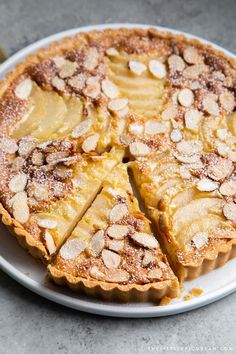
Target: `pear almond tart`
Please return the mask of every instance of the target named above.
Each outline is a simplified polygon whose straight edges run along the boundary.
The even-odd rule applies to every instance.
[[[173,298],[177,292],[177,281],[166,259],[166,255],[179,281],[191,279],[220,266],[236,255],[236,116],[235,107],[236,85],[236,61],[210,46],[182,36],[149,29],[120,29],[89,32],[66,38],[40,50],[20,63],[0,84],[0,212],[2,220],[25,248],[48,264],[51,277],[58,283],[67,284],[73,289],[112,299],[159,299],[165,294]],[[128,161],[130,177],[135,181],[138,196],[143,202],[156,234],[152,236],[147,219],[139,210],[127,178],[126,167]],[[121,217],[114,221],[116,213]]]
[[[102,190],[75,228],[70,236],[59,251],[54,264],[48,266],[50,274],[56,283],[67,284],[74,290],[82,290],[91,295],[97,295],[109,299],[124,301],[134,300],[143,301],[157,301],[165,295],[172,298],[178,294],[178,281],[170,267],[166,257],[160,249],[158,241],[151,232],[149,222],[140,210],[137,201],[132,192],[125,164],[119,164],[104,181]]]

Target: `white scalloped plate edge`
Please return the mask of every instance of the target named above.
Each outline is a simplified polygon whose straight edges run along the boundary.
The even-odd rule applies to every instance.
[[[18,246],[14,247],[15,241],[6,229],[1,226],[1,235],[4,234],[0,239],[0,268],[6,273],[18,282],[30,290],[39,295],[57,303],[74,309],[90,313],[116,317],[131,317],[135,318],[156,317],[171,315],[188,311],[204,306],[220,299],[236,291],[236,279],[235,272],[236,260],[232,260],[223,267],[192,281],[185,284],[187,292],[193,287],[200,287],[206,292],[202,295],[189,301],[177,300],[170,304],[165,306],[159,306],[147,304],[128,304],[124,305],[120,304],[100,302],[96,299],[88,298],[73,293],[67,290],[45,282],[45,273],[43,273],[42,266],[27,254]],[[89,26],[82,27],[61,32],[42,39],[24,48],[12,56],[0,65],[0,78],[3,78],[7,72],[13,69],[16,64],[38,49],[46,46],[51,42],[77,33],[108,28],[116,28],[123,27],[130,28],[137,27],[146,29],[152,27],[160,31],[168,32],[185,35],[188,38],[194,38],[223,52],[227,55],[236,58],[234,54],[213,43],[190,34],[184,32],[162,27],[151,25],[146,25],[121,23],[119,24],[109,24]],[[211,284],[218,283],[218,287],[211,289]],[[26,274],[27,267],[30,267],[31,275]],[[21,264],[25,260],[27,264]],[[16,258],[19,253],[19,259]],[[44,274],[43,279],[41,274]],[[10,253],[14,250],[12,255]]]

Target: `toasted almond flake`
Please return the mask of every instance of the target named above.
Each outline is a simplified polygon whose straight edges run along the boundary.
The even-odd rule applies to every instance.
[[[19,156],[17,157],[13,160],[12,167],[14,171],[19,172],[22,168],[25,162],[25,159]]]
[[[13,206],[14,202],[16,202],[16,201],[20,203],[23,201],[25,203],[27,203],[27,193],[24,191],[20,192],[19,192],[14,195],[9,201],[9,205],[12,206]]]
[[[201,191],[203,191],[210,192],[215,190],[219,188],[219,183],[213,181],[208,178],[204,178],[200,180],[197,184],[197,189]]]
[[[173,153],[173,156],[179,161],[183,163],[190,164],[196,163],[200,162],[200,158],[199,154],[187,155],[181,155],[177,153]]]
[[[156,239],[153,235],[142,232],[135,232],[135,233],[131,235],[132,240],[136,242],[139,245],[150,249],[154,249],[158,247],[159,245],[158,241]]]
[[[196,140],[185,140],[178,143],[177,143],[176,147],[179,153],[186,155],[192,155],[197,154],[200,150],[202,146],[202,144],[200,141]]]
[[[232,161],[229,160],[224,158],[219,157],[216,161],[211,162],[207,168],[207,172],[208,176],[214,180],[219,181],[224,179],[230,175],[233,171],[234,167],[233,166]]]
[[[221,228],[217,228],[213,229],[210,235],[209,234],[209,238],[216,238],[220,239],[224,238],[229,239],[236,239],[236,233],[235,229],[231,229],[227,227],[223,229]]]
[[[144,126],[141,124],[137,123],[133,123],[131,124],[130,124],[128,128],[129,132],[135,135],[140,135],[142,134],[144,130]]]
[[[92,124],[92,120],[90,119],[86,119],[77,125],[72,132],[71,135],[72,138],[78,138],[82,136],[88,132],[91,128]]]
[[[105,281],[106,280],[107,282],[118,283],[127,282],[129,279],[129,273],[126,271],[122,269],[110,269],[106,271]]]
[[[180,89],[178,96],[178,100],[181,105],[185,107],[189,107],[193,104],[194,100],[194,95],[192,91],[190,89],[186,88],[181,90]]]
[[[94,70],[98,64],[98,60],[99,56],[97,49],[94,47],[90,47],[87,52],[85,60],[83,64],[85,68],[85,69],[90,70]]]
[[[54,169],[53,174],[55,177],[63,180],[71,177],[72,175],[72,170],[63,165],[56,165]]]
[[[68,157],[68,153],[63,151],[55,151],[57,152],[53,152],[47,155],[46,160],[47,163],[53,165],[54,165],[60,162],[64,161],[64,159]]]
[[[178,110],[176,105],[171,105],[165,109],[162,113],[162,119],[165,120],[170,120],[174,118],[178,115]]]
[[[119,111],[125,109],[128,104],[128,99],[124,98],[116,98],[118,99],[114,99],[109,102],[108,107],[111,111]]]
[[[51,82],[53,87],[54,87],[59,90],[59,91],[64,89],[65,88],[65,84],[64,80],[63,80],[60,78],[56,76],[52,78]]]
[[[204,246],[208,243],[208,234],[205,232],[198,232],[193,236],[192,241],[197,249],[199,249]]]
[[[220,112],[218,104],[216,101],[216,100],[215,96],[211,94],[207,94],[203,99],[203,102],[202,102],[204,110],[211,115],[218,116]]]
[[[236,181],[235,179],[231,179],[231,180],[226,181],[222,183],[219,190],[222,195],[227,196],[232,196],[236,195]]]
[[[30,188],[31,188],[33,197],[38,201],[47,201],[49,198],[49,194],[48,187],[45,185],[35,182],[33,183],[31,183]]]
[[[87,153],[95,150],[99,139],[100,137],[101,136],[97,133],[94,134],[89,136],[84,140],[84,141],[82,145],[82,147],[83,151]]]
[[[122,240],[109,240],[108,243],[108,248],[113,251],[118,252],[122,251],[124,247],[124,241]]]
[[[225,205],[223,207],[223,213],[225,217],[229,220],[234,221],[232,222],[236,222],[236,204],[233,202],[227,202],[229,203],[225,203]]]
[[[189,168],[188,168],[185,166],[180,166],[180,176],[184,179],[190,179],[192,175],[191,174]]]
[[[140,75],[147,69],[146,65],[140,62],[132,60],[130,60],[128,64],[130,71],[136,75]]]
[[[154,76],[159,79],[163,79],[166,75],[166,68],[164,64],[157,60],[150,60],[149,65],[149,69],[153,76]]]
[[[21,173],[11,178],[9,182],[9,188],[11,192],[15,193],[23,191],[25,189],[27,182],[27,175],[23,173]]]
[[[115,223],[119,221],[125,216],[127,215],[129,211],[128,208],[127,204],[123,203],[118,203],[120,204],[116,204],[111,210],[109,214],[109,219],[111,223]]]
[[[119,118],[123,118],[127,116],[129,113],[129,109],[128,105],[126,106],[124,106],[126,107],[116,112],[116,114],[117,114]]]
[[[221,106],[228,112],[232,112],[234,109],[235,105],[235,101],[234,96],[231,92],[227,91],[220,94],[219,99]]]
[[[225,141],[229,136],[229,131],[226,129],[217,129],[217,135],[220,140]]]
[[[103,280],[105,275],[103,275],[105,274],[101,272],[98,267],[94,266],[90,269],[89,273],[92,278],[99,280]]]
[[[145,250],[144,253],[144,257],[142,261],[142,266],[145,267],[149,266],[152,262],[153,265],[156,261],[156,258],[154,254],[149,250]]]
[[[140,142],[136,141],[138,142],[133,142],[129,145],[130,153],[134,156],[141,156],[139,157],[145,156],[149,154],[150,154],[151,150],[148,146],[147,144]]]
[[[66,63],[66,59],[62,56],[56,56],[51,59],[54,61],[54,62],[57,68],[60,68],[58,69],[62,68],[62,66]]]
[[[185,67],[185,64],[183,60],[180,56],[174,54],[172,55],[168,58],[168,62],[170,69],[170,70],[177,71],[183,71]]]
[[[78,64],[75,62],[71,62],[73,61],[66,60],[66,61],[63,66],[62,66],[60,70],[59,75],[62,79],[67,78],[73,76],[73,75],[76,71],[78,67]]]
[[[107,232],[108,236],[109,236],[115,239],[122,239],[129,234],[130,230],[130,227],[126,225],[117,225],[115,224],[109,227],[108,226]]]
[[[178,129],[174,129],[171,131],[170,138],[173,142],[177,142],[176,143],[181,141],[183,137],[181,131]]]
[[[229,155],[231,151],[229,147],[224,143],[219,142],[216,146],[218,154],[223,157],[229,157]]]
[[[155,269],[152,269],[148,272],[147,277],[148,279],[153,280],[157,279],[161,279],[162,275],[162,270],[158,268],[153,268]]]
[[[229,151],[228,157],[231,161],[236,162],[236,151]]]
[[[208,67],[204,64],[197,64],[189,66],[183,70],[183,76],[187,79],[195,80],[199,80],[199,76],[202,74],[206,73],[208,71]]]
[[[49,218],[40,219],[42,218],[38,218],[36,219],[38,226],[39,226],[46,229],[52,229],[56,228],[58,224],[57,221]]]
[[[121,257],[116,253],[109,250],[104,249],[102,252],[102,258],[103,262],[108,269],[111,269],[118,268],[118,265],[119,267],[121,261]]]
[[[89,245],[89,250],[92,252],[93,256],[97,257],[102,251],[105,245],[104,232],[103,230],[100,230],[96,232],[92,238]]]
[[[29,136],[26,136],[21,139],[19,143],[18,153],[19,155],[24,157],[30,154],[35,147],[37,142],[37,139],[34,138]]]
[[[4,151],[6,153],[12,154],[18,151],[18,146],[14,139],[5,137],[4,137],[0,139],[0,149]]]
[[[154,120],[148,120],[145,124],[145,133],[149,135],[152,135],[164,133],[166,132],[166,126],[162,123],[160,123]]]
[[[89,77],[86,82],[86,86],[84,90],[83,91],[84,95],[89,97],[93,99],[97,99],[101,92],[101,90],[100,83],[98,77]]]
[[[22,100],[26,100],[29,97],[32,90],[32,80],[28,78],[20,82],[16,87],[14,92],[15,92],[16,97]]]
[[[79,74],[74,76],[68,80],[68,84],[72,87],[77,90],[82,90],[84,88],[86,80],[88,79],[87,75],[83,73],[81,73]]]
[[[12,206],[13,210],[13,215],[16,220],[21,223],[26,223],[28,220],[30,215],[29,208],[27,203],[27,199],[24,197],[22,198],[21,199],[19,195],[17,198],[15,198]]]
[[[109,98],[114,99],[118,97],[119,93],[118,87],[110,80],[108,79],[104,79],[102,82],[102,90],[105,95]]]
[[[130,136],[125,134],[122,134],[119,139],[120,143],[125,146],[129,146],[131,144],[132,140]]]
[[[32,163],[37,166],[40,166],[44,164],[44,154],[40,151],[34,151],[31,158],[32,159]]]
[[[106,51],[106,54],[109,56],[115,56],[119,55],[119,53],[116,49],[111,47],[112,48],[108,48]]]
[[[186,128],[195,132],[197,132],[199,128],[199,124],[202,118],[202,113],[196,109],[189,109],[185,114],[185,124]]]
[[[48,249],[50,255],[54,254],[56,251],[56,246],[53,238],[51,234],[47,229],[44,234],[44,237],[47,249]]]
[[[199,53],[197,49],[191,46],[184,49],[183,56],[186,62],[190,64],[198,64],[202,62],[202,58]]]
[[[62,247],[60,251],[60,256],[66,260],[70,260],[74,259],[78,256],[83,252],[87,245],[87,244],[88,243],[83,240],[78,238],[74,238],[66,241],[66,242]]]

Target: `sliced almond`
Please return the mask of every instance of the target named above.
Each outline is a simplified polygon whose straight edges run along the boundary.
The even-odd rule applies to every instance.
[[[119,53],[116,48],[110,47],[112,48],[108,48],[106,51],[106,54],[109,56],[115,56],[119,55]]]
[[[139,157],[148,156],[146,155],[150,154],[151,150],[148,146],[148,145],[142,142],[137,142],[139,141],[135,142],[134,142],[129,145],[130,153],[134,156],[141,156]]]
[[[41,219],[42,218],[37,218],[37,221],[36,219],[38,226],[39,226],[46,229],[52,229],[56,228],[58,224],[56,220],[51,219],[47,218]]]
[[[148,279],[153,280],[157,280],[161,279],[162,275],[162,270],[159,268],[155,268],[153,269],[152,269],[148,272],[147,277]]]
[[[149,69],[153,76],[154,76],[159,79],[163,79],[166,75],[166,68],[164,64],[157,60],[150,60],[149,65]]]
[[[15,92],[16,97],[22,100],[26,100],[29,97],[32,90],[32,80],[28,78],[20,82],[16,87],[14,92]]]
[[[23,191],[25,189],[27,182],[27,175],[23,173],[21,173],[11,178],[11,180],[9,182],[9,188],[11,192],[15,193]]]
[[[77,90],[82,90],[84,88],[85,84],[85,83],[87,79],[88,78],[86,74],[82,73],[79,74],[74,76],[68,80],[68,84],[73,88]]]
[[[53,87],[54,87],[58,90],[60,91],[64,90],[65,86],[65,84],[64,80],[63,80],[57,76],[56,76],[52,78],[51,82]]]
[[[170,138],[173,142],[177,142],[176,143],[181,141],[183,137],[181,131],[178,129],[174,129],[171,131]]]
[[[63,66],[62,66],[60,70],[59,75],[62,79],[67,78],[73,76],[73,75],[76,71],[78,67],[78,64],[75,62],[71,62],[73,61],[66,60],[66,61]]]
[[[175,71],[183,71],[185,67],[185,64],[183,60],[180,56],[174,54],[172,55],[168,58],[168,62],[170,69],[170,70]]]
[[[88,98],[96,99],[98,98],[101,92],[101,89],[99,79],[96,77],[89,77],[86,82],[86,86],[84,90],[83,91],[84,95],[90,97]]]
[[[234,168],[233,165],[232,161],[229,160],[224,158],[219,157],[216,161],[211,162],[207,168],[207,172],[208,176],[214,180],[219,181],[224,179],[230,175],[233,171]]]
[[[72,132],[71,135],[72,138],[78,138],[82,136],[88,132],[91,128],[92,124],[92,120],[90,119],[86,119],[76,126]]]
[[[234,179],[226,181],[223,183],[222,183],[219,190],[222,195],[227,196],[232,196],[236,195],[236,180]]]
[[[16,220],[21,223],[25,223],[28,221],[30,214],[29,208],[27,203],[27,199],[24,197],[22,198],[21,199],[19,195],[17,198],[15,198],[12,206],[13,210],[13,215]],[[19,194],[21,193],[16,193]]]
[[[197,249],[199,249],[204,246],[208,243],[208,234],[205,232],[199,232],[197,233],[193,236],[192,241]]]
[[[44,234],[44,237],[47,249],[48,249],[50,255],[54,254],[56,251],[56,246],[53,238],[51,234],[47,229]]]
[[[178,96],[178,100],[181,105],[185,107],[189,107],[193,104],[194,100],[194,96],[193,92],[189,89],[187,88],[183,88],[185,89],[180,90]]]
[[[9,138],[5,137],[4,137],[0,139],[0,149],[6,153],[12,154],[18,151],[18,146],[14,139]]]
[[[118,225],[114,224],[116,225],[110,225],[112,226],[108,227],[107,232],[108,236],[109,236],[115,239],[119,239],[118,240],[122,239],[129,234],[130,231],[130,227],[126,225]]]
[[[40,166],[44,164],[44,154],[40,151],[34,151],[32,155],[32,163],[37,166]]]
[[[82,148],[84,152],[88,153],[95,150],[99,139],[100,137],[101,136],[97,133],[94,134],[89,136],[83,141]]]
[[[232,222],[236,222],[236,204],[233,202],[227,202],[229,203],[225,203],[225,205],[223,207],[223,213],[225,217],[229,220],[234,221]]]
[[[98,64],[99,55],[97,49],[95,47],[91,47],[90,49],[89,47],[83,66],[84,64],[85,69],[90,70],[90,71],[95,69]]]
[[[54,169],[53,174],[55,177],[63,180],[71,177],[72,175],[72,170],[63,165],[57,165]]]
[[[228,157],[231,161],[236,162],[236,151],[229,151]]]
[[[149,250],[145,250],[144,253],[144,257],[142,261],[142,266],[145,267],[149,266],[150,264],[154,264],[156,262],[156,258],[154,254]]]
[[[159,245],[158,241],[156,239],[153,235],[142,232],[135,232],[135,233],[131,235],[132,240],[136,242],[138,245],[149,248],[150,249],[154,249],[158,247]]]
[[[135,135],[140,135],[142,134],[144,130],[144,126],[141,124],[137,123],[133,123],[131,124],[130,124],[128,128],[129,132]]]
[[[116,111],[114,112],[122,110],[128,105],[128,99],[124,98],[118,98],[111,100],[108,105],[108,108],[112,111]]]
[[[100,230],[95,233],[90,242],[89,248],[96,257],[101,253],[104,247],[105,243],[104,236],[104,231],[102,230]]]
[[[162,113],[162,119],[165,120],[170,120],[174,118],[178,115],[178,110],[176,105],[171,105],[165,109]]]
[[[24,191],[21,192],[19,192],[14,195],[9,201],[10,206],[14,206],[12,205],[16,202],[19,202],[19,205],[22,201],[27,204],[27,193]]]
[[[177,143],[176,147],[179,153],[187,155],[193,155],[199,153],[200,150],[202,146],[202,144],[200,141],[196,140],[185,140],[178,143]]]
[[[152,135],[164,133],[166,132],[166,126],[162,123],[160,123],[154,120],[150,120],[145,123],[145,133],[149,135]]]
[[[126,106],[124,106],[126,107],[122,109],[117,111],[116,114],[117,114],[119,118],[125,118],[129,113],[129,109],[128,105]]]
[[[118,283],[127,282],[129,279],[129,273],[126,271],[122,269],[108,269],[106,273],[105,279],[107,282]]]
[[[208,178],[204,178],[200,180],[197,184],[197,189],[201,191],[203,191],[210,192],[215,190],[219,188],[219,183],[216,182],[211,180]]]
[[[60,69],[66,62],[66,59],[62,56],[56,56],[51,59],[54,61],[54,62],[56,66],[56,67]]]
[[[218,104],[216,101],[216,99],[213,94],[208,94],[203,98],[203,102],[202,102],[204,110],[211,115],[216,116],[218,116],[220,112]]]
[[[101,272],[98,267],[94,266],[90,269],[89,274],[90,276],[95,279],[99,280],[103,280],[105,275],[103,275],[105,274]]]
[[[22,157],[19,156],[17,157],[13,160],[12,167],[15,170],[13,171],[17,171],[17,172],[21,170],[25,162],[25,159]]]
[[[119,139],[120,143],[125,146],[129,146],[131,144],[132,140],[130,136],[126,134],[122,134]]]
[[[186,62],[190,64],[198,64],[202,62],[202,58],[197,49],[191,46],[190,46],[184,49],[183,56]]]
[[[180,170],[179,170],[181,178],[186,179],[190,179],[192,176],[188,167],[186,166],[180,166]]]
[[[235,104],[235,100],[234,96],[231,92],[227,91],[220,94],[219,99],[221,106],[228,112],[232,112],[234,110]]]
[[[21,139],[19,143],[18,154],[21,156],[25,157],[29,155],[35,147],[38,140],[33,137],[27,136]]]
[[[220,140],[225,141],[228,137],[229,139],[229,131],[227,129],[223,128],[224,129],[217,129],[217,135]]]
[[[122,251],[124,247],[124,241],[122,240],[109,240],[108,243],[108,248],[113,251],[118,252]]]
[[[66,242],[62,247],[60,251],[60,256],[66,260],[70,260],[74,259],[80,255],[84,250],[86,248],[87,244],[85,241],[78,238],[74,238],[66,241]]]
[[[198,163],[200,162],[200,158],[199,154],[187,155],[182,155],[177,153],[173,153],[173,156],[179,161],[183,163],[190,164]]]
[[[111,210],[109,215],[109,219],[111,223],[115,223],[119,221],[128,214],[129,210],[127,204],[123,203],[118,203],[120,204],[116,204]]]
[[[187,79],[195,80],[199,80],[199,76],[202,74],[206,73],[208,71],[208,67],[204,64],[197,64],[189,66],[183,70],[183,76]]]
[[[199,124],[202,118],[202,113],[196,109],[189,109],[185,114],[185,124],[186,128],[195,132],[197,132],[199,129]]]
[[[113,99],[118,97],[119,93],[118,87],[110,80],[108,79],[104,79],[102,82],[102,90],[105,95],[109,98]]]
[[[47,186],[42,184],[37,183],[33,183],[32,189],[32,193],[34,197],[37,201],[47,201],[49,198],[49,192]]]
[[[216,144],[217,151],[220,156],[225,157],[229,157],[229,155],[231,151],[231,149],[224,143],[219,142],[219,143]]]
[[[65,161],[63,160],[68,157],[68,153],[63,151],[55,151],[57,152],[53,152],[47,155],[46,160],[47,163],[53,165],[57,164],[57,163]]]
[[[111,269],[118,268],[118,265],[119,267],[121,261],[121,257],[116,253],[109,250],[104,249],[102,252],[102,259],[105,265],[108,269]]]
[[[130,71],[136,75],[140,75],[147,69],[146,65],[140,62],[132,60],[130,60],[128,64]]]

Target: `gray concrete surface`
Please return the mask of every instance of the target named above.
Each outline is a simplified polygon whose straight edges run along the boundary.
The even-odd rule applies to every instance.
[[[236,293],[216,303],[201,309],[180,315],[166,318],[133,320],[104,318],[80,313],[49,302],[33,294],[19,285],[0,271],[0,354],[10,354],[99,353],[124,354],[128,353],[187,352],[195,351],[220,353],[228,351],[236,353],[236,338],[234,333],[236,326]],[[0,43],[8,53],[12,54],[23,47],[43,37],[65,29],[90,24],[121,22],[131,22],[163,25],[193,33],[214,41],[228,49],[236,52],[236,42],[235,38],[236,26],[236,0],[214,0],[208,1],[186,0],[179,1],[169,0],[58,0],[0,0]]]

